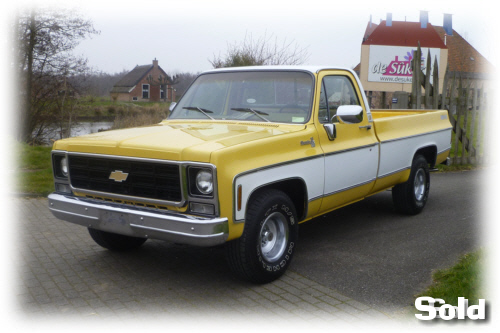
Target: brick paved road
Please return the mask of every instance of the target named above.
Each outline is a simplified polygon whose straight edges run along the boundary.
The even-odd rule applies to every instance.
[[[92,241],[85,228],[60,221],[54,218],[47,208],[47,198],[10,198],[10,203],[18,213],[16,220],[21,246],[18,250],[20,260],[17,270],[17,311],[31,318],[36,315],[46,318],[73,317],[97,320],[101,318],[148,320],[155,318],[169,319],[180,323],[202,317],[223,320],[271,319],[275,321],[297,319],[320,323],[331,322],[357,325],[405,318],[392,314],[388,314],[356,301],[290,270],[279,280],[263,286],[252,285],[232,278],[225,261],[223,248],[198,248],[150,240],[137,251],[126,253],[113,253],[103,249]]]

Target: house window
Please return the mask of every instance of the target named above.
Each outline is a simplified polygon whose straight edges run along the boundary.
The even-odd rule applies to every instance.
[[[132,99],[133,101],[137,101],[138,99],[135,95]]]
[[[165,93],[163,89],[160,89],[160,99],[165,99]]]
[[[145,99],[149,99],[149,88],[150,88],[149,84],[143,84],[142,87],[142,98]]]

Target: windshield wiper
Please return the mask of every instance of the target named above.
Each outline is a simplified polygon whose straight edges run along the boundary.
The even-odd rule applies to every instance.
[[[183,109],[198,111],[205,115],[207,117],[211,119],[212,120],[214,120],[214,118],[207,114],[209,113],[213,113],[214,112],[203,108],[197,107],[183,107]]]
[[[268,115],[270,114],[257,110],[256,110],[249,108],[231,108],[231,110],[243,112],[251,112],[255,114],[258,117],[265,121],[270,122],[269,120],[261,116],[262,115]]]

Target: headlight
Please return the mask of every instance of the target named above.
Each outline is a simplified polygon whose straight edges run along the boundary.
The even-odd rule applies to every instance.
[[[201,194],[208,195],[212,193],[214,189],[212,172],[211,171],[206,169],[199,170],[196,176],[196,187],[197,189]]]
[[[54,173],[54,176],[59,179],[67,179],[69,174],[68,159],[66,155],[61,154],[57,153],[59,154],[53,154],[52,158],[53,158],[52,164]]]
[[[60,161],[60,169],[63,176],[66,177],[68,176],[68,166],[67,159],[66,157],[62,157]]]

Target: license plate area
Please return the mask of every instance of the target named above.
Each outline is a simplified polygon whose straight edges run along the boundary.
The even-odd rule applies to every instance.
[[[117,228],[128,227],[129,225],[129,216],[130,215],[112,211],[104,211],[102,212],[101,213],[101,226],[107,228],[112,229]]]

